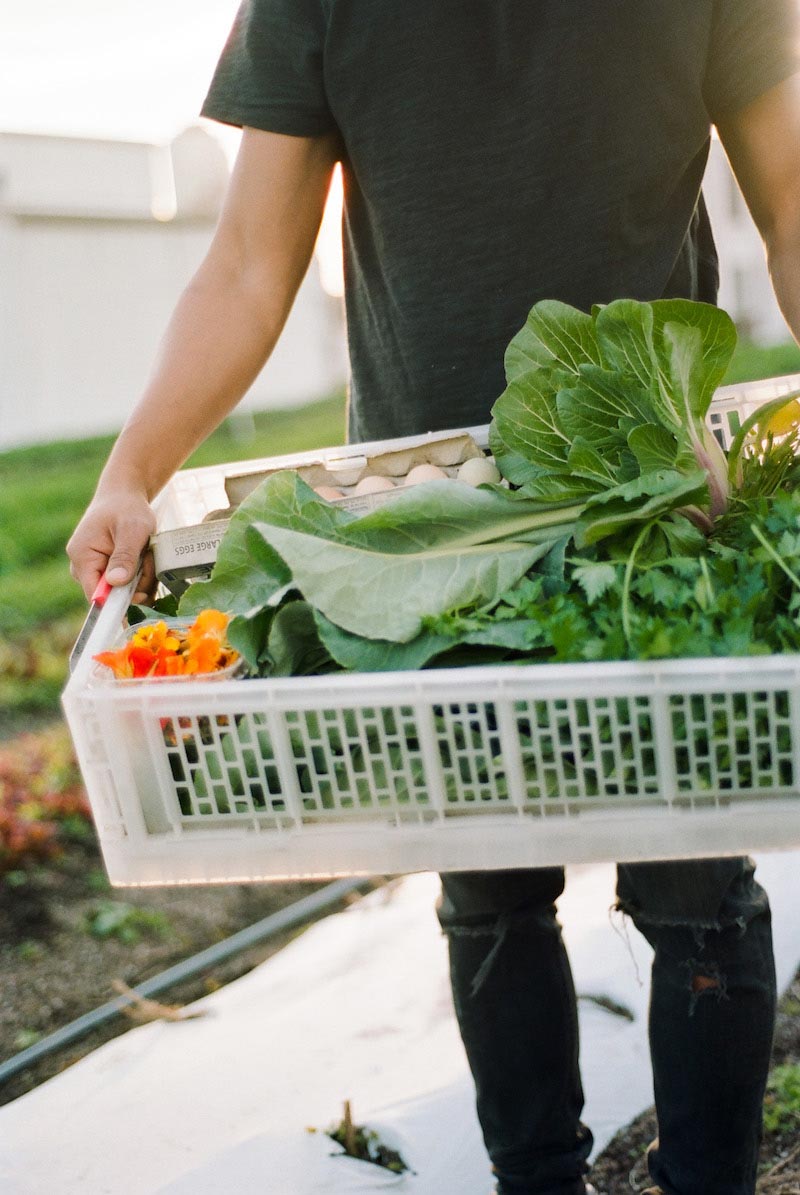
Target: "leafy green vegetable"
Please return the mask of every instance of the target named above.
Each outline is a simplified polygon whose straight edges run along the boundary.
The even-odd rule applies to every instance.
[[[492,446],[502,473],[508,469],[527,494],[546,500],[585,499],[587,506],[582,522],[584,542],[592,542],[616,531],[619,521],[608,524],[601,517],[591,533],[593,502],[623,499],[623,518],[647,519],[651,516],[645,508],[638,517],[632,511],[638,498],[646,509],[654,492],[646,485],[637,493],[630,485],[658,472],[661,511],[684,509],[705,526],[727,506],[727,460],[705,421],[710,402],[735,347],[735,331],[729,316],[715,307],[677,299],[646,303],[621,299],[586,316],[565,305],[549,301],[537,304],[507,353],[508,386],[493,408]]]
[[[327,617],[345,629],[365,637],[407,642],[420,631],[423,618],[449,608],[494,599],[548,551],[550,544],[518,544],[499,540],[488,545],[450,546],[446,539],[441,547],[399,554],[381,550],[379,535],[372,550],[338,542],[321,540],[303,533],[258,522],[251,533],[263,536],[285,561],[299,590]]]
[[[541,634],[532,643],[536,660],[560,662],[683,657],[758,655],[800,649],[800,492],[751,503],[738,503],[719,525],[703,556],[678,556],[630,567],[630,557],[617,563],[590,558],[589,549],[567,560],[563,589],[545,598],[540,577],[524,577],[493,605],[450,613],[429,623],[430,632],[449,635],[458,642],[510,619],[537,625]]]
[[[270,627],[268,643],[268,655],[270,663],[270,676],[297,676],[321,674],[337,669],[336,663],[322,641],[315,621],[313,608],[305,601],[290,601],[277,612]]]
[[[344,670],[367,672],[412,670],[422,668],[437,656],[453,647],[450,636],[432,633],[425,628],[410,641],[399,643],[380,638],[365,638],[347,631],[332,622],[316,609],[315,618],[320,639],[331,656]]]

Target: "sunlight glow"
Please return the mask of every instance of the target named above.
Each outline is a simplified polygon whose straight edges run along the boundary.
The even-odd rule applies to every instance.
[[[341,167],[338,163],[335,168],[315,249],[315,253],[319,265],[321,286],[329,295],[339,298],[344,295],[344,275],[341,231],[343,200],[343,184]]]

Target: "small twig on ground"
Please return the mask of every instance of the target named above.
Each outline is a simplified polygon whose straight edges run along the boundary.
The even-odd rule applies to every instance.
[[[137,1022],[146,1023],[158,1020],[181,1021],[198,1018],[207,1014],[205,1009],[190,1011],[180,1005],[167,1005],[142,996],[119,979],[113,979],[112,986],[117,992],[128,1000],[128,1004],[122,1006],[120,1010],[124,1015]]]
[[[772,1182],[773,1177],[777,1175],[790,1163],[796,1160],[800,1155],[800,1144],[799,1144],[791,1150],[789,1154],[769,1169],[766,1173],[762,1175],[758,1185],[759,1190],[767,1191]]]
[[[344,1100],[344,1107],[343,1126],[344,1132],[344,1145],[347,1155],[351,1157],[359,1157],[356,1145],[356,1132],[352,1117],[351,1104],[349,1100]]]
[[[602,993],[578,993],[578,1000],[590,1002],[614,1015],[632,1022],[636,1020],[634,1012],[627,1006]]]

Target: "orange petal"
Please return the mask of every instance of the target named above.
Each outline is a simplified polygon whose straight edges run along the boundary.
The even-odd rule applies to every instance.
[[[129,663],[126,648],[113,651],[106,651],[96,654],[93,659],[111,669],[116,677],[123,678],[132,675]]]
[[[199,613],[194,623],[187,631],[187,637],[191,642],[200,637],[211,635],[221,639],[224,635],[230,620],[229,615],[214,609],[207,609]]]

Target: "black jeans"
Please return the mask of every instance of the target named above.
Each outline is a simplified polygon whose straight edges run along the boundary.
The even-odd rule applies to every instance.
[[[618,866],[617,907],[629,916],[654,948],[649,1026],[659,1138],[648,1154],[651,1178],[668,1195],[754,1195],[763,1103],[775,1017],[776,991],[769,904],[749,858],[626,864]],[[584,1101],[578,1063],[578,1033],[575,991],[554,905],[564,886],[563,868],[443,874],[438,917],[449,938],[451,979],[455,1009],[476,1087],[478,1115],[502,1195],[581,1195],[593,1136],[580,1119]]]

